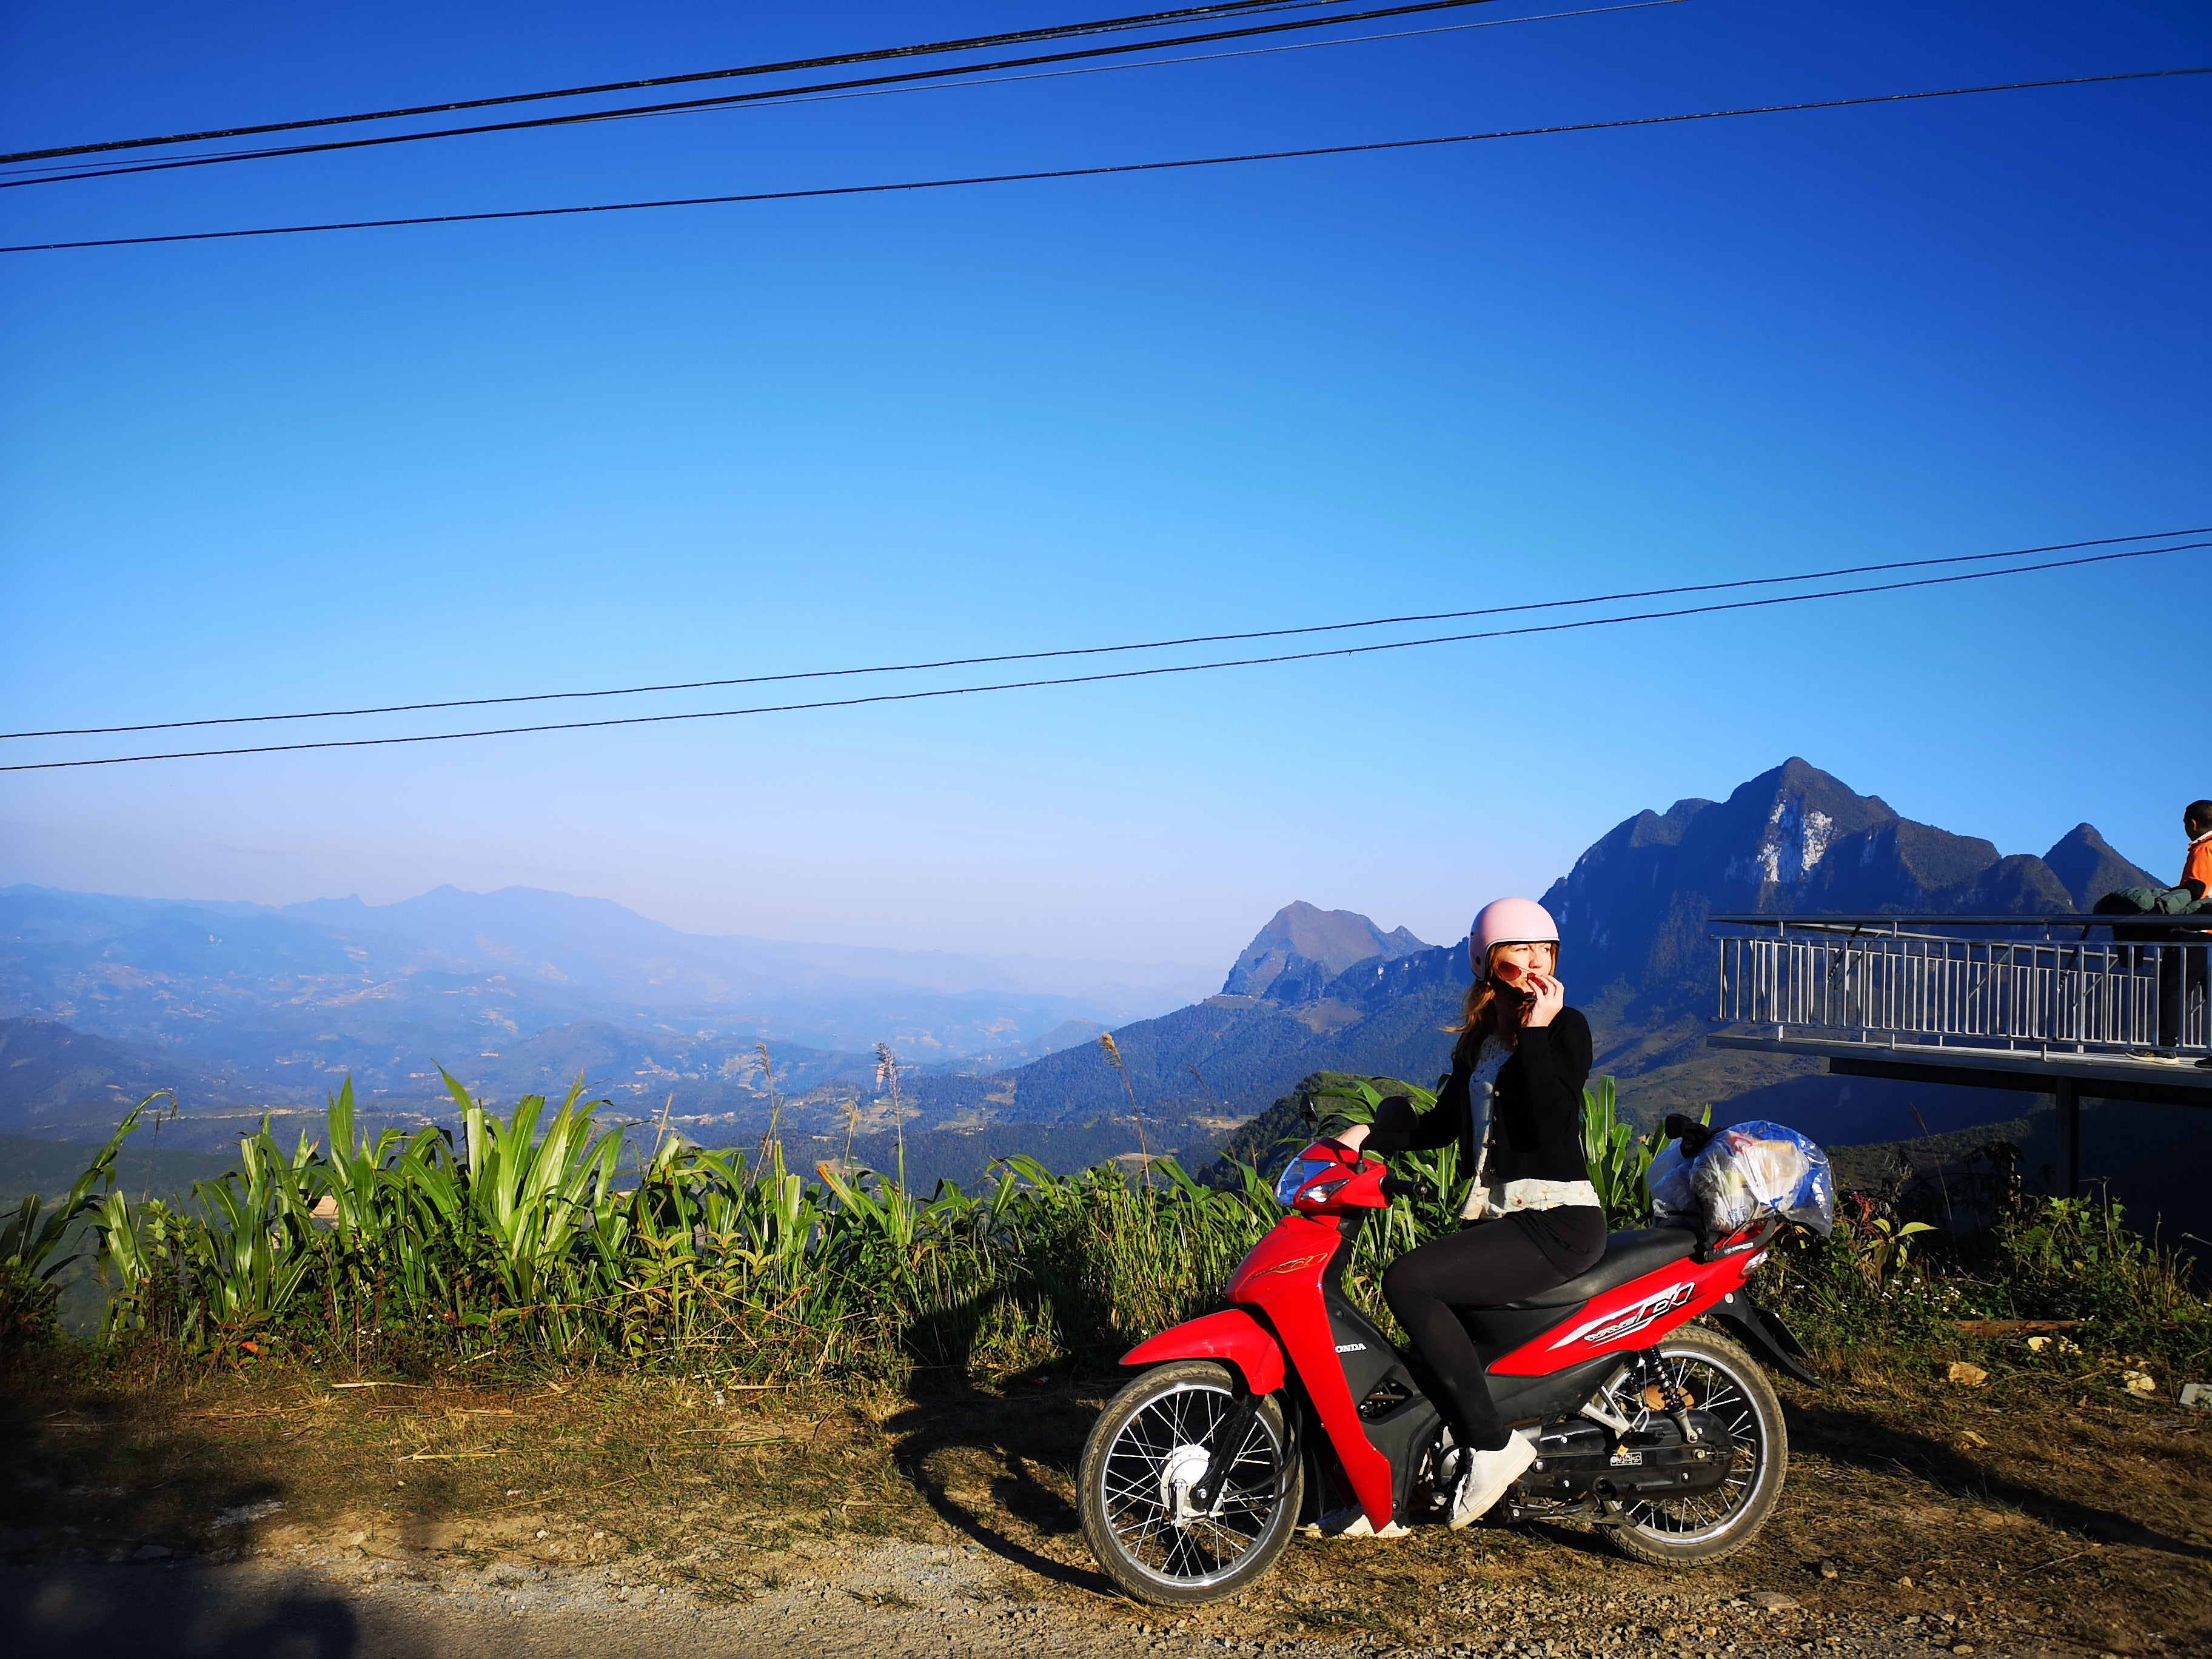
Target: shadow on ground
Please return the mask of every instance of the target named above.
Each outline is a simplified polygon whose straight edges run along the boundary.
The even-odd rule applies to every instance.
[[[883,1425],[895,1438],[896,1467],[943,1522],[1006,1562],[1054,1583],[1121,1599],[1112,1582],[1090,1565],[1080,1539],[1079,1519],[1069,1496],[1085,1437],[1096,1413],[1096,1396],[1059,1389],[1005,1395],[947,1382],[917,1389],[911,1405]]]
[[[348,1659],[362,1650],[362,1631],[355,1613],[331,1589],[306,1581],[273,1585],[206,1569],[55,1565],[0,1569],[0,1627],[9,1631],[9,1650],[21,1659],[80,1659],[87,1651],[132,1650],[189,1659]],[[380,1656],[431,1652],[387,1636],[375,1645]]]

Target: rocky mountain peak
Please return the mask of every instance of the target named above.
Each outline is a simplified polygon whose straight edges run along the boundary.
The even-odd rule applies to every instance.
[[[1567,975],[1592,988],[1618,981],[1696,1000],[1707,971],[1706,919],[1714,911],[1927,912],[2028,914],[2087,909],[2102,892],[2151,879],[2107,845],[2091,825],[2079,825],[2045,855],[2001,855],[1993,842],[1903,817],[1878,796],[1861,795],[1832,775],[1796,757],[1739,787],[1724,802],[1680,801],[1663,816],[1647,811],[1624,821],[1590,848],[1543,899],[1561,925]]]
[[[1223,995],[1265,995],[1286,970],[1304,979],[1329,980],[1357,963],[1376,957],[1395,959],[1431,948],[1403,927],[1385,933],[1367,916],[1346,910],[1323,910],[1300,900],[1283,908],[1261,929],[1237,959],[1223,986]]]
[[[2140,885],[2162,888],[2165,884],[2114,850],[2093,825],[2085,822],[2077,825],[2043,855],[2043,860],[2079,909],[2090,909],[2099,897],[2120,888]]]
[[[1898,817],[1878,796],[1861,796],[1832,775],[1793,756],[1783,764],[1742,784],[1718,810],[1719,823],[1711,812],[1701,815],[1700,829],[1728,832],[1735,847],[1722,872],[1723,879],[1764,896],[1768,890],[1800,884],[1818,866],[1838,840],[1864,833]]]

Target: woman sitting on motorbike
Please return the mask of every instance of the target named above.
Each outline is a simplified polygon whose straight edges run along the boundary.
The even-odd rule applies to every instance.
[[[1595,1266],[1606,1249],[1607,1222],[1589,1176],[1580,1139],[1582,1091],[1592,1066],[1592,1036],[1583,1013],[1565,1005],[1557,968],[1559,934],[1552,916],[1534,901],[1506,897],[1486,906],[1474,921],[1469,943],[1472,975],[1449,1080],[1431,1111],[1419,1114],[1403,1096],[1384,1101],[1372,1126],[1355,1125],[1337,1138],[1345,1146],[1382,1153],[1437,1148],[1457,1140],[1471,1183],[1460,1231],[1408,1251],[1384,1273],[1383,1297],[1442,1387],[1437,1402],[1462,1450],[1449,1525],[1463,1528],[1494,1504],[1534,1458],[1534,1443],[1506,1430],[1488,1393],[1483,1364],[1455,1308],[1506,1304],[1559,1285]]]

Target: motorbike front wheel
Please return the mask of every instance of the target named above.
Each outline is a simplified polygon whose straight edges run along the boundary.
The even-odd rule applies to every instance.
[[[1200,1509],[1191,1502],[1231,1418],[1237,1387],[1229,1369],[1215,1362],[1189,1359],[1148,1370],[1124,1387],[1106,1407],[1087,1440],[1079,1473],[1079,1507],[1085,1540],[1104,1571],[1133,1597],[1161,1605],[1197,1605],[1234,1593],[1266,1573],[1288,1543],[1302,1504],[1304,1470],[1276,1398],[1263,1397],[1248,1419],[1212,1502]]]

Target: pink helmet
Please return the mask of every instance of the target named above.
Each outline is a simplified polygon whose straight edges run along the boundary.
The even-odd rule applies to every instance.
[[[1540,904],[1526,898],[1508,897],[1494,901],[1480,910],[1470,928],[1470,949],[1475,969],[1479,974],[1487,961],[1489,952],[1496,945],[1540,941],[1559,944],[1560,936],[1553,917]]]

